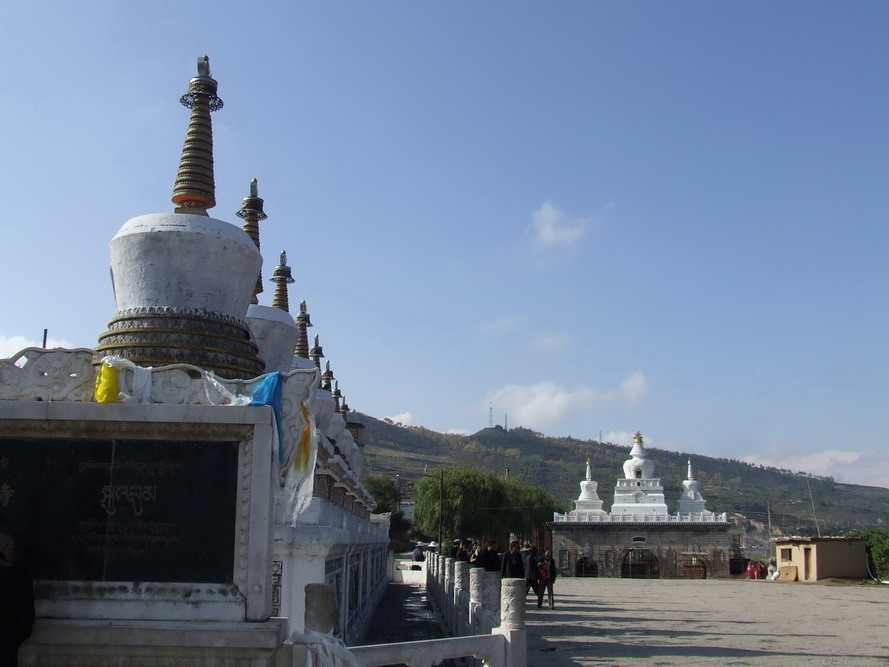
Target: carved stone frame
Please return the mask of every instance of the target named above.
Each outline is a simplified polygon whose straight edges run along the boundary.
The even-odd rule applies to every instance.
[[[130,403],[110,404],[32,401],[0,401],[0,437],[79,438],[135,438],[153,440],[235,441],[239,442],[236,510],[233,551],[233,586],[197,583],[37,581],[36,588],[38,616],[79,619],[121,619],[263,621],[270,617],[272,600],[272,568],[271,547],[273,523],[274,490],[277,486],[273,447],[274,426],[271,408],[264,406],[219,406],[139,404]]]

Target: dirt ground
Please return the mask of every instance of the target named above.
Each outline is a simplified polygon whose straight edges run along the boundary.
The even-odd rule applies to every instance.
[[[635,580],[580,578],[562,578],[556,581],[556,610],[537,609],[535,600],[528,596],[528,667],[699,665],[840,666],[889,665],[889,585],[858,583],[823,583],[809,584],[738,580]]]

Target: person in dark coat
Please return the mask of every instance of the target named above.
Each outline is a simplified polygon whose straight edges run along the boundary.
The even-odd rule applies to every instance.
[[[531,546],[529,550],[524,554],[523,563],[524,577],[526,584],[526,597],[529,590],[533,589],[535,596],[539,593],[538,589],[537,550],[536,546]]]
[[[475,565],[482,567],[487,571],[497,572],[500,568],[500,558],[497,552],[495,541],[491,541],[484,550],[482,550],[475,562]]]
[[[25,570],[13,564],[15,557],[15,544],[13,538],[7,533],[0,533],[0,667],[18,667],[18,649],[31,634],[35,616],[33,589],[32,580]]]
[[[557,576],[557,570],[555,562],[551,555],[551,551],[546,549],[543,556],[538,563],[538,608],[542,607],[544,591],[548,594],[549,609],[554,609],[554,602],[553,585]]]
[[[523,558],[520,549],[520,545],[518,541],[513,541],[510,546],[510,551],[504,553],[501,565],[501,574],[502,578],[516,578],[523,579],[525,576],[525,568]]]

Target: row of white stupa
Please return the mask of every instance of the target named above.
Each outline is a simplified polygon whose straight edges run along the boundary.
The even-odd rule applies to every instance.
[[[648,453],[644,447],[641,433],[636,432],[629,458],[623,464],[624,478],[617,479],[611,513],[602,509],[603,501],[598,497],[597,482],[592,480],[589,460],[586,467],[586,479],[580,482],[581,492],[575,503],[575,509],[565,514],[554,513],[554,522],[595,523],[724,523],[728,521],[726,513],[718,514],[706,510],[705,501],[700,491],[700,483],[694,479],[690,458],[688,464],[687,479],[682,482],[683,490],[679,498],[677,512],[669,514],[660,480],[654,477],[654,464],[648,457]]]

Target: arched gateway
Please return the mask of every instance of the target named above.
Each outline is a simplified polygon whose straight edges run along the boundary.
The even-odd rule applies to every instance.
[[[575,576],[580,577],[598,577],[598,566],[595,560],[592,558],[584,556],[578,559],[575,568]]]
[[[651,550],[643,548],[635,548],[628,550],[623,559],[621,566],[621,578],[654,579],[660,579],[660,574],[659,561],[655,555]]]

